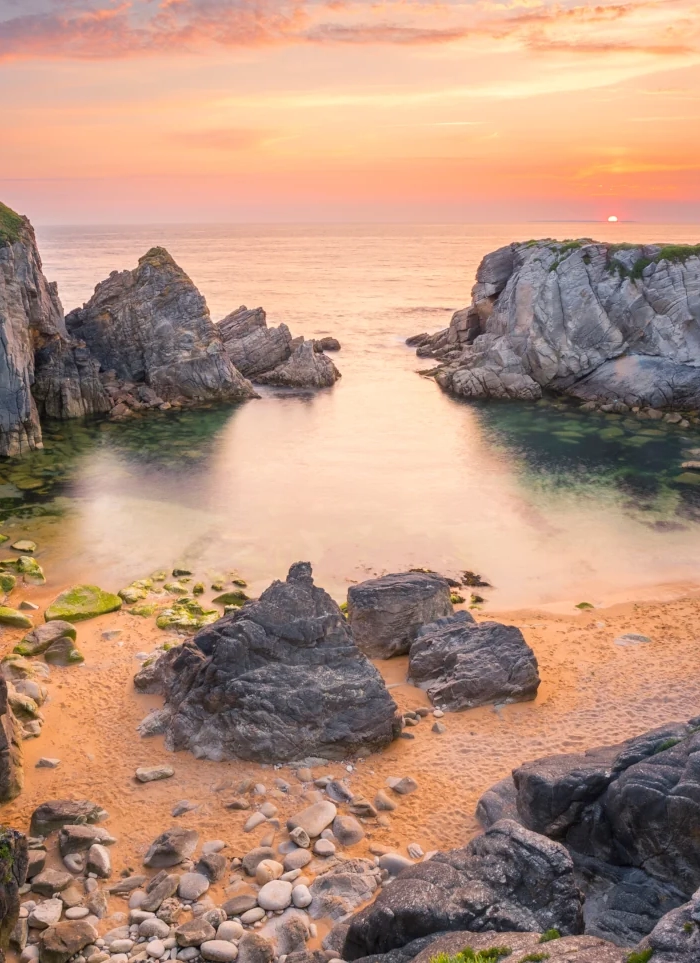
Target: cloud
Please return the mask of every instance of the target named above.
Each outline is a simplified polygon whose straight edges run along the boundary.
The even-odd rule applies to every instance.
[[[315,43],[370,44],[386,44],[411,46],[449,43],[467,38],[473,31],[467,27],[455,27],[443,28],[406,26],[388,23],[351,25],[345,24],[330,24],[326,23],[308,30],[303,35],[305,40]]]
[[[168,140],[183,146],[220,150],[226,152],[238,152],[259,148],[276,141],[289,139],[288,135],[281,135],[274,131],[251,128],[216,128],[196,131],[174,132],[168,135]]]

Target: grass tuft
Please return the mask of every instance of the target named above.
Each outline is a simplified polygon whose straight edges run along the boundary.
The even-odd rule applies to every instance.
[[[561,938],[561,932],[555,928],[551,928],[541,935],[539,942],[544,943],[559,939]]]
[[[0,242],[13,243],[19,240],[21,228],[24,226],[24,219],[10,208],[0,202]]]
[[[494,947],[486,950],[474,951],[470,946],[458,953],[453,955],[443,952],[438,954],[430,960],[430,963],[498,963],[503,959],[511,955],[512,951],[510,947]]]
[[[639,951],[634,951],[628,955],[626,963],[648,963],[655,951],[651,948]]]

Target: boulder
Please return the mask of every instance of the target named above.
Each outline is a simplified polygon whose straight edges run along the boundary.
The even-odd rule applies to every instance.
[[[383,889],[375,902],[351,918],[344,951],[345,960],[353,960],[375,953],[384,953],[432,933],[453,930],[484,930],[538,932],[556,928],[564,935],[578,934],[583,930],[582,896],[575,883],[573,862],[564,847],[509,820],[503,820],[461,849],[436,854],[429,860],[404,869],[390,885]]]
[[[273,369],[257,376],[256,382],[263,385],[305,389],[318,389],[332,386],[342,375],[333,363],[325,354],[316,352],[312,341],[304,341],[295,348],[287,360]]]
[[[97,937],[97,931],[87,920],[66,920],[48,928],[43,931],[40,938],[40,957],[41,963],[65,963],[86,946],[94,942]]]
[[[314,341],[314,347],[316,351],[341,351],[341,345],[337,338],[326,336]]]
[[[205,300],[190,279],[164,248],[153,248],[142,257],[134,270],[113,273],[96,287],[94,295],[83,307],[72,312],[66,318],[67,329],[74,337],[84,341],[104,371],[114,371],[119,379],[130,383],[147,384],[164,401],[244,400],[256,396],[252,386],[233,366],[210,316]]]
[[[44,653],[44,659],[49,665],[67,666],[84,663],[84,657],[80,651],[76,648],[72,640],[67,637],[63,637],[50,644]]]
[[[372,658],[386,658],[407,653],[422,627],[443,617],[453,614],[450,587],[445,579],[434,573],[410,572],[372,579],[350,587],[348,591],[348,617],[356,642],[360,649]]]
[[[174,646],[167,650],[163,650],[145,660],[141,668],[134,677],[134,685],[137,690],[142,693],[164,695],[168,686],[175,676],[173,665],[180,653],[182,646]]]
[[[311,897],[308,913],[314,919],[330,918],[334,920],[340,920],[371,899],[379,887],[380,871],[371,860],[358,858],[344,861],[332,867],[326,872],[316,877],[308,890]]]
[[[153,868],[163,868],[175,866],[192,856],[196,848],[199,837],[197,831],[174,827],[166,831],[156,838],[149,848],[144,859],[144,865]]]
[[[337,807],[331,802],[326,800],[313,804],[288,820],[286,825],[290,831],[302,829],[310,839],[320,836],[323,831],[333,823],[337,815]]]
[[[52,800],[40,805],[32,812],[30,831],[33,836],[45,836],[66,825],[91,824],[102,821],[107,815],[102,808],[87,800]]]
[[[110,845],[116,842],[115,838],[106,830],[98,825],[65,825],[59,830],[58,838],[59,850],[62,857],[74,853],[87,852],[93,844]]]
[[[585,401],[636,406],[696,408],[700,405],[700,346],[693,332],[700,319],[700,251],[692,246],[602,244],[588,239],[560,242],[547,240],[511,244],[487,255],[479,265],[470,307],[453,315],[450,327],[420,345],[417,353],[447,362],[435,375],[441,388],[463,397],[536,399],[547,389],[568,393]]]
[[[700,958],[700,888],[693,895],[687,903],[665,915],[637,948],[640,960],[651,959],[655,963],[696,963]],[[650,956],[641,956],[646,952]]]
[[[14,652],[24,656],[34,656],[44,653],[52,643],[62,638],[68,638],[75,641],[77,632],[74,626],[68,622],[57,620],[38,626],[28,633],[14,649]]]
[[[186,644],[173,666],[175,677],[167,689],[166,704],[173,712],[165,743],[172,750],[190,749],[198,756],[216,760],[238,758],[271,763],[292,761],[311,756],[333,759],[366,754],[388,745],[401,731],[396,707],[377,671],[358,650],[344,616],[328,594],[314,585],[309,563],[293,564],[285,582],[275,581],[260,597],[199,632],[191,644]]]
[[[518,628],[494,622],[476,623],[468,612],[462,611],[421,628],[409,651],[409,680],[426,690],[432,702],[445,709],[456,711],[490,703],[523,701],[535,699],[540,682],[536,657]]]
[[[20,794],[24,786],[23,755],[20,728],[9,702],[8,685],[4,676],[0,674],[0,802],[4,803],[10,801]]]
[[[291,354],[292,337],[288,327],[284,323],[275,328],[268,328],[265,311],[261,308],[249,310],[243,305],[219,322],[218,329],[231,362],[244,376],[255,381],[258,376],[275,368],[288,360]]]
[[[189,920],[184,923],[179,925],[175,930],[175,937],[177,941],[177,945],[181,947],[198,946],[202,943],[216,938],[216,931],[212,925],[204,919],[200,917]]]
[[[123,604],[119,596],[105,591],[94,585],[78,585],[60,594],[48,607],[45,612],[45,618],[46,622],[57,620],[73,623],[86,620],[119,610]]]

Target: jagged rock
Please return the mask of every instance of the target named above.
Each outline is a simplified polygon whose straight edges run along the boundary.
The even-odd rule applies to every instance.
[[[41,963],[65,963],[87,945],[93,943],[97,936],[97,932],[93,926],[85,920],[66,920],[48,928],[43,931],[40,938],[40,957]]]
[[[441,387],[463,397],[537,399],[545,388],[567,392],[583,400],[639,406],[697,408],[700,403],[700,345],[694,333],[700,318],[700,253],[697,248],[603,244],[584,239],[562,243],[550,240],[511,244],[487,255],[480,264],[470,307],[455,314],[449,328],[419,347],[419,355],[436,357],[448,363],[435,376]]]
[[[18,921],[20,905],[19,888],[24,885],[27,876],[28,864],[27,840],[25,835],[15,830],[3,828],[0,831],[0,955],[7,948],[10,937]]]
[[[700,958],[700,889],[693,894],[689,902],[665,915],[637,948],[637,953],[652,950],[651,958],[654,963],[696,963]]]
[[[84,354],[84,349],[70,340],[65,326],[63,310],[56,286],[45,279],[33,229],[28,220],[0,204],[0,383],[0,456],[13,456],[42,446],[39,412],[58,417],[70,417],[104,411],[108,405],[104,391],[96,376],[97,365]]]
[[[337,338],[326,336],[314,341],[314,347],[317,352],[322,351],[341,351],[341,345]]]
[[[79,825],[64,825],[60,830],[58,836],[59,852],[64,856],[74,853],[87,852],[93,844],[112,845],[117,841],[106,829],[98,826],[77,824]]]
[[[433,703],[449,710],[459,710],[496,702],[527,701],[535,698],[540,682],[536,657],[518,628],[494,622],[476,623],[468,612],[462,611],[420,628],[409,652],[409,680],[426,690]]]
[[[175,866],[192,855],[198,842],[198,834],[196,830],[190,830],[175,827],[166,831],[156,838],[150,847],[144,859],[144,865],[154,868],[162,868]]]
[[[350,587],[348,591],[348,617],[357,645],[369,656],[375,658],[386,658],[407,653],[422,627],[442,617],[453,614],[450,589],[446,580],[437,574],[417,572],[389,575],[369,580]]]
[[[503,820],[461,849],[436,854],[431,859],[404,869],[388,887],[384,888],[375,902],[351,918],[343,958],[352,960],[374,953],[384,953],[430,933],[460,929],[535,932],[556,928],[564,935],[581,933],[583,927],[582,896],[575,883],[573,862],[564,847],[509,820]]]
[[[188,748],[197,756],[213,759],[240,758],[266,762],[292,761],[309,756],[336,758],[368,753],[388,745],[401,731],[396,708],[378,672],[356,648],[349,627],[336,603],[322,589],[315,587],[309,563],[293,564],[285,582],[275,581],[259,598],[196,634],[193,644],[186,644],[173,666],[176,675],[167,692],[166,703],[172,711],[172,720],[166,736],[166,745],[173,750]]]
[[[316,878],[309,888],[311,901],[308,911],[312,919],[330,918],[334,920],[344,919],[351,912],[370,900],[378,888],[380,871],[371,860],[358,858],[342,862]]]
[[[131,271],[115,272],[97,286],[91,301],[67,315],[66,325],[72,335],[84,341],[104,371],[114,371],[119,379],[136,384],[145,383],[164,401],[242,400],[256,396],[252,386],[232,365],[219,334],[211,319],[205,300],[189,278],[163,248],[153,248],[139,260],[138,267]]]
[[[331,386],[342,376],[333,363],[325,354],[316,352],[312,341],[304,341],[295,348],[289,358],[284,362],[270,371],[260,374],[256,378],[256,383],[281,387],[319,389]]]
[[[66,825],[85,824],[91,824],[101,821],[107,816],[102,808],[87,800],[52,800],[37,807],[32,814],[30,831],[33,836],[45,836]]]
[[[181,646],[173,646],[173,647],[149,658],[143,663],[141,668],[134,677],[134,686],[139,692],[151,694],[165,695],[166,689],[175,677],[173,666],[181,651]]]
[[[288,360],[291,354],[292,337],[288,327],[282,323],[276,328],[268,328],[265,311],[261,308],[250,310],[242,306],[230,314],[219,323],[218,329],[229,357],[236,368],[245,376],[255,381],[257,376],[272,370]]]
[[[0,676],[0,803],[8,802],[20,794],[24,785],[23,756],[20,728],[9,703],[8,686],[5,676]]]
[[[44,653],[53,642],[65,637],[75,640],[77,633],[74,625],[68,622],[57,620],[38,626],[28,633],[14,649],[14,652],[24,656],[34,656]]]

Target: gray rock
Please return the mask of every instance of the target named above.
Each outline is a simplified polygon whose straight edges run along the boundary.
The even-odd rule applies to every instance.
[[[155,912],[160,908],[163,902],[173,896],[177,891],[180,877],[174,874],[161,873],[156,876],[148,885],[147,891],[145,897],[141,899],[139,907],[142,911]]]
[[[209,888],[210,884],[208,877],[200,873],[194,872],[187,872],[181,876],[178,889],[178,894],[181,899],[192,901],[199,899]]]
[[[283,324],[276,328],[268,328],[265,311],[261,308],[250,310],[243,306],[230,314],[219,323],[218,329],[233,365],[245,376],[255,381],[258,375],[270,371],[288,360],[291,354],[292,336],[287,326]]]
[[[28,922],[30,927],[37,929],[45,929],[56,924],[60,920],[63,910],[63,904],[61,900],[57,898],[51,898],[37,904],[33,910],[29,913]]]
[[[242,864],[243,871],[250,876],[254,876],[258,866],[261,861],[275,858],[275,851],[268,846],[257,847],[250,851],[243,857]]]
[[[142,767],[136,769],[135,776],[138,782],[145,783],[162,780],[173,777],[175,773],[173,767],[166,765],[158,765],[160,766]]]
[[[151,657],[144,662],[141,668],[134,677],[134,685],[137,690],[142,693],[164,695],[168,686],[176,676],[173,667],[181,652],[181,646],[178,645]]]
[[[258,894],[258,904],[262,909],[275,911],[284,909],[291,904],[292,892],[292,884],[278,879],[266,883],[260,890]]]
[[[175,827],[166,831],[153,841],[144,859],[144,865],[153,868],[164,868],[177,865],[194,854],[199,837],[196,830],[189,830]]]
[[[142,257],[134,271],[114,272],[98,286],[89,302],[66,317],[66,325],[71,335],[84,341],[103,369],[115,371],[118,378],[128,382],[149,385],[164,401],[244,400],[255,396],[252,386],[232,365],[219,334],[211,319],[205,300],[188,277],[163,248],[153,248]]]
[[[453,613],[450,588],[446,580],[433,573],[409,572],[372,579],[350,587],[348,591],[348,617],[357,645],[371,658],[388,658],[392,656],[406,654],[423,626]]]
[[[365,859],[352,859],[340,863],[315,879],[309,888],[312,899],[308,912],[313,919],[328,917],[334,920],[342,919],[358,907],[369,901],[377,890],[379,872],[372,861]]]
[[[529,831],[509,820],[503,820],[461,849],[436,854],[430,859],[403,870],[389,887],[384,888],[375,901],[351,919],[344,952],[345,959],[352,960],[374,953],[383,953],[432,933],[460,929],[478,930],[487,927],[499,930],[540,931],[556,928],[564,935],[580,933],[583,927],[582,896],[575,883],[573,861],[563,846]]]
[[[486,256],[479,267],[470,308],[454,315],[449,328],[418,348],[420,356],[432,355],[448,363],[435,375],[439,386],[460,396],[535,399],[547,388],[567,392],[582,400],[636,406],[697,408],[700,403],[700,349],[690,332],[700,317],[697,294],[700,283],[700,257],[689,249],[686,256],[666,257],[658,244],[626,248],[584,240],[564,243],[544,241],[511,244]]]
[[[223,878],[226,872],[227,866],[227,858],[219,853],[207,852],[203,850],[202,854],[195,867],[196,873],[202,874],[212,882],[216,882]]]
[[[202,918],[190,920],[178,926],[175,930],[175,937],[179,947],[199,946],[204,942],[211,941],[217,938],[217,932],[211,924]]]
[[[405,869],[413,865],[413,861],[397,853],[388,853],[379,857],[379,868],[387,872],[392,876],[396,876]]]
[[[186,644],[173,666],[176,676],[168,688],[167,702],[173,713],[165,744],[175,750],[190,748],[197,756],[213,759],[241,758],[265,762],[282,762],[305,756],[341,758],[382,748],[398,735],[400,725],[395,706],[378,672],[355,646],[349,627],[336,603],[321,589],[314,586],[309,563],[292,565],[286,582],[275,582],[256,600],[199,632],[192,643]]]
[[[334,364],[325,354],[315,352],[313,341],[304,341],[292,351],[288,359],[273,369],[256,375],[256,384],[305,389],[317,389],[330,387],[342,376]]]
[[[216,940],[207,941],[200,946],[200,952],[204,960],[211,961],[214,963],[232,963],[239,956],[238,949],[235,944],[226,941]]]
[[[494,622],[476,623],[469,613],[461,611],[451,616],[438,620],[420,629],[409,653],[409,680],[426,690],[432,702],[450,710],[460,710],[494,702],[531,700],[535,698],[540,682],[536,657],[518,628]]]
[[[406,776],[401,778],[395,777],[389,777],[387,780],[387,784],[392,791],[400,795],[407,795],[411,794],[417,790],[418,786],[417,782],[411,777]]]
[[[44,896],[48,897],[65,889],[74,881],[71,874],[63,871],[47,868],[33,878],[32,883],[32,891]]]
[[[92,824],[100,821],[106,817],[105,811],[93,803],[87,800],[52,800],[37,807],[32,814],[30,832],[35,836],[45,836],[66,825],[85,824]]]
[[[347,847],[355,845],[361,841],[365,835],[365,831],[359,822],[352,816],[337,815],[332,824],[333,835],[334,835],[342,847]]]
[[[19,654],[26,656],[34,656],[42,654],[48,649],[51,644],[62,638],[69,638],[74,641],[78,635],[75,626],[68,622],[60,620],[55,620],[38,626],[25,635],[17,647]]]
[[[152,938],[153,937],[164,939],[168,937],[170,932],[170,926],[162,920],[155,917],[151,917],[139,923],[138,931],[140,937]],[[183,945],[195,945],[193,944],[180,944]]]
[[[16,718],[9,702],[8,685],[4,677],[0,675],[0,803],[8,802],[15,798],[22,790],[24,783],[24,774],[22,765],[23,755],[21,741],[21,726]],[[0,427],[0,437],[3,432]]]
[[[97,937],[97,931],[87,919],[73,921],[67,920],[45,929],[40,938],[40,958],[43,963],[65,963],[86,946],[93,943]]]
[[[687,903],[665,915],[637,948],[637,952],[652,951],[651,958],[655,963],[695,963],[700,957],[700,890],[698,890]]]
[[[104,879],[108,878],[111,874],[111,861],[109,852],[106,847],[98,843],[94,843],[90,848],[87,855],[87,871],[94,873],[98,877]]]
[[[331,801],[323,801],[313,804],[287,820],[287,828],[291,831],[301,828],[311,840],[318,837],[326,828],[332,824],[337,815],[337,808]]]

